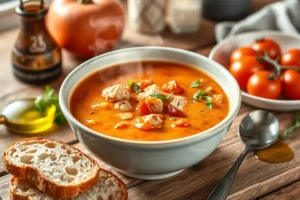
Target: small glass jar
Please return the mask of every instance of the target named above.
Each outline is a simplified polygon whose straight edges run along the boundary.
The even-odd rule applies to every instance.
[[[41,84],[56,79],[62,72],[61,62],[62,58],[60,49],[47,30],[45,23],[45,16],[47,13],[48,9],[44,3],[38,1],[30,0],[20,4],[16,9],[17,14],[21,16],[21,25],[20,32],[14,46],[12,53],[13,74],[21,81],[32,84]]]
[[[200,27],[200,23],[202,15],[202,0],[169,0],[168,9],[168,19],[170,28],[173,33],[181,34],[182,33],[191,33],[196,32],[198,31]]]
[[[166,24],[165,19],[166,14],[165,10],[166,2],[165,0],[128,0],[128,17],[129,25],[132,29],[145,33],[154,34],[162,32],[165,28]]]

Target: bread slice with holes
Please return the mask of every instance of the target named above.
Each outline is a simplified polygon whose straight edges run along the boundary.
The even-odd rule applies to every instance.
[[[86,192],[98,183],[99,175],[99,167],[97,162],[77,149],[66,144],[54,140],[37,137],[27,138],[15,142],[6,149],[3,154],[3,168],[9,173],[16,177],[24,180],[33,185],[41,191],[55,198],[72,198]]]
[[[105,200],[126,200],[128,195],[127,192],[126,187],[122,181],[116,176],[106,170],[100,169],[99,180],[97,184],[91,189],[86,193],[80,195],[72,199],[75,200],[100,200],[98,199]],[[40,191],[33,186],[25,182],[24,180],[13,177],[10,183],[10,194],[11,200],[54,200],[54,198]]]

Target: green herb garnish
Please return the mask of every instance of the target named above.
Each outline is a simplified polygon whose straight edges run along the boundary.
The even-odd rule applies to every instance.
[[[210,93],[205,91],[198,90],[194,95],[193,98],[194,100],[199,101],[201,100],[203,96],[208,95],[210,95]]]
[[[195,88],[199,87],[203,80],[204,79],[201,79],[197,81],[191,83],[191,87]]]
[[[209,107],[207,108],[212,109],[212,97],[208,96],[203,96],[203,99],[207,100],[206,101],[205,105],[207,106],[205,107]]]
[[[65,124],[66,120],[66,119],[63,114],[59,105],[59,101],[58,97],[54,94],[54,89],[47,85],[45,88],[45,91],[43,95],[39,95],[36,99],[34,103],[35,107],[36,110],[44,114],[45,114],[48,108],[52,105],[54,105],[56,108],[54,123],[58,124],[56,125],[61,125]]]
[[[140,93],[141,91],[140,85],[136,83],[131,80],[129,80],[128,83],[128,85],[134,89],[135,93]]]
[[[296,119],[295,121],[290,127],[283,131],[280,135],[280,137],[288,137],[292,135],[296,130],[296,129],[300,128],[300,113],[296,114]]]
[[[212,109],[212,97],[208,95],[210,95],[210,93],[209,92],[198,90],[199,91],[195,93],[193,97],[195,99],[193,100],[200,101],[202,99],[206,100],[206,104],[205,102],[206,107],[209,107],[207,108]]]
[[[150,94],[149,96],[158,98],[159,99],[163,101],[166,101],[172,98],[173,94],[172,93],[170,94],[165,97],[164,95],[160,94]]]

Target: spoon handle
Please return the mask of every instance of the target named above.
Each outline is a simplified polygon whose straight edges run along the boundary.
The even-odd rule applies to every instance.
[[[223,178],[219,184],[213,190],[208,198],[208,200],[225,200],[228,194],[231,187],[236,174],[241,164],[248,152],[252,151],[251,150],[250,146],[246,146],[244,150],[237,159],[231,168]]]

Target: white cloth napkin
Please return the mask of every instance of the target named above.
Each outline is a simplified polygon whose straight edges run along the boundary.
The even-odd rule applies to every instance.
[[[230,36],[241,33],[245,32],[265,30],[272,30],[279,31],[290,34],[300,34],[300,0],[285,0],[285,1],[274,3],[269,5],[265,7],[259,11],[238,22],[221,22],[216,25],[216,39],[218,43],[223,39]]]

